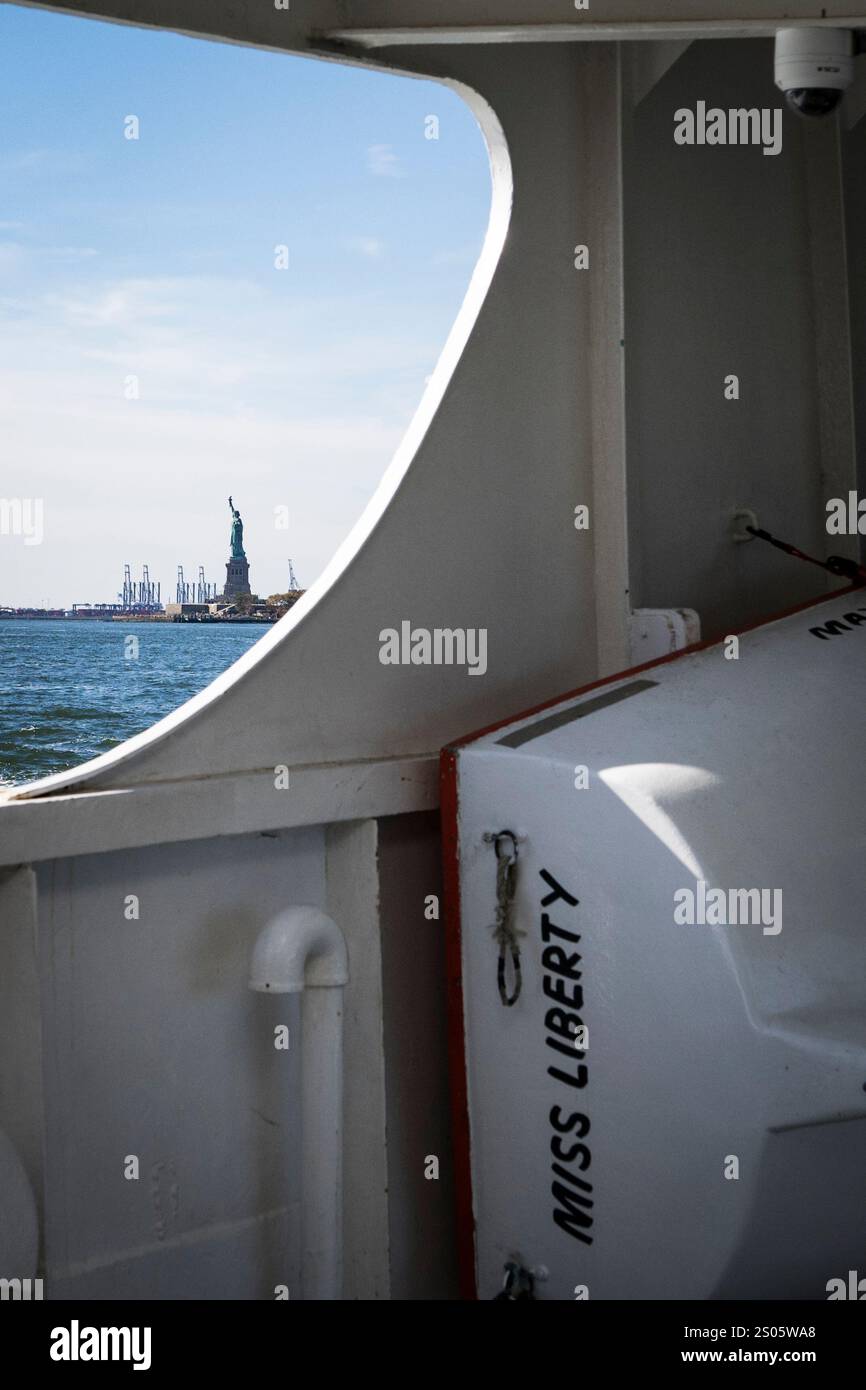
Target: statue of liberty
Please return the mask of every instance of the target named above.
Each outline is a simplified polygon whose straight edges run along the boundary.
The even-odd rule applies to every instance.
[[[233,517],[230,542],[231,546],[231,553],[233,558],[242,559],[246,558],[243,543],[243,523],[239,511],[234,508],[231,495],[228,500]]]

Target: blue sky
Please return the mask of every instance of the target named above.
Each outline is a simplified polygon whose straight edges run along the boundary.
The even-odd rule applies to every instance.
[[[172,599],[178,562],[222,583],[229,535],[228,492],[242,511],[253,587],[263,595],[285,586],[287,555],[305,586],[315,578],[364,507],[408,424],[463,298],[484,234],[491,196],[487,156],[474,118],[456,95],[437,84],[4,5],[0,23],[0,496],[44,499],[44,542],[26,547],[20,537],[0,536],[0,604],[114,600],[126,560],[137,577],[144,561]],[[289,531],[274,529],[274,508],[289,507]],[[289,270],[273,268],[277,245],[288,246]],[[439,140],[425,139],[425,118],[439,118]],[[124,121],[137,116],[140,139],[124,138]]]

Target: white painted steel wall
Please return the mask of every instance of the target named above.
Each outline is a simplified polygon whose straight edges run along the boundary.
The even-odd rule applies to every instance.
[[[322,42],[323,36],[339,35],[360,44],[392,46],[399,41],[413,41],[426,45],[486,41],[497,43],[540,40],[572,41],[577,37],[664,37],[668,34],[740,35],[770,33],[781,23],[832,24],[858,13],[854,0],[786,0],[658,0],[606,0],[603,16],[591,10],[564,15],[561,0],[368,0],[360,9],[344,0],[314,0],[309,5],[277,11],[271,0],[261,0],[241,6],[209,0],[66,0],[66,4],[43,0],[19,0],[35,7],[99,16],[195,34],[212,35],[263,46],[302,50]]]
[[[284,835],[161,847],[53,863],[40,868],[38,923],[45,1150],[45,1266],[50,1294],[73,1297],[271,1297],[280,1283],[299,1296],[298,1225],[300,1134],[295,1104],[301,1064],[298,1000],[287,996],[261,998],[247,984],[253,943],[268,919],[290,901],[325,903],[323,831],[301,830]],[[274,1027],[285,1022],[291,1032],[288,1052],[274,1048]],[[139,1155],[140,1181],[124,1179],[124,1156]],[[140,920],[126,920],[123,902],[133,892],[139,899]]]
[[[837,123],[808,122],[784,110],[781,154],[767,157],[755,146],[706,149],[680,147],[673,142],[674,111],[702,100],[726,108],[785,106],[773,83],[773,44],[758,42],[695,42],[625,119],[625,249],[627,418],[631,579],[635,607],[689,606],[699,612],[704,636],[716,635],[821,592],[820,571],[792,562],[762,544],[731,545],[727,525],[737,507],[754,509],[761,526],[815,554],[856,554],[856,540],[827,536],[825,502],[856,486],[847,292],[845,225]],[[725,400],[724,380],[731,372],[739,377],[740,399]]]

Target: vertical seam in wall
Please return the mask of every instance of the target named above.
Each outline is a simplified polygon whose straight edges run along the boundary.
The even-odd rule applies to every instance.
[[[821,520],[826,516],[825,505],[830,497],[846,495],[849,489],[856,489],[856,457],[854,447],[854,417],[846,239],[839,122],[838,115],[825,125],[809,126],[803,130],[803,165],[806,201],[815,359],[819,456],[817,471]],[[856,558],[858,549],[857,536],[830,536],[821,524],[824,554],[839,553]],[[827,575],[827,588],[833,588],[833,577]]]
[[[590,300],[588,354],[591,386],[592,492],[591,534],[593,538],[597,665],[598,676],[608,675],[629,665],[629,601],[626,463],[625,459],[623,174],[622,163],[622,46],[618,44],[589,45],[583,112],[585,188],[589,191],[588,221],[590,250],[589,290]]]

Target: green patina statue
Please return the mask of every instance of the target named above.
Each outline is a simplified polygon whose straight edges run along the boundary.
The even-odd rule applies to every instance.
[[[239,512],[234,508],[231,495],[228,499],[233,518],[231,533],[231,553],[233,558],[246,558],[243,543],[243,523]]]

